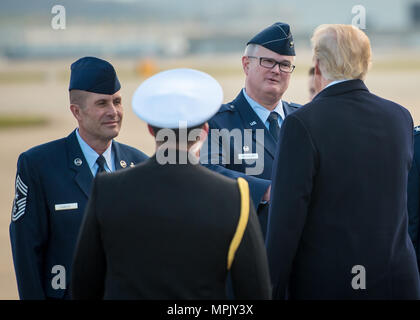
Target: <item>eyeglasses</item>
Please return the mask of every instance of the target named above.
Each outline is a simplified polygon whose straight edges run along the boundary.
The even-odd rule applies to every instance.
[[[279,68],[281,72],[290,73],[292,73],[295,68],[296,67],[288,62],[284,61],[280,62],[270,58],[253,56],[247,56],[248,58],[252,58],[259,59],[259,65],[263,67],[268,69],[272,69],[277,65],[279,65]]]

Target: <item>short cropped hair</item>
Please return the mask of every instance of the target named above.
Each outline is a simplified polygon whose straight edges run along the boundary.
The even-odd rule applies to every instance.
[[[69,91],[70,104],[74,104],[80,106],[78,107],[84,108],[84,107],[86,103],[87,92],[82,90],[74,89]]]
[[[258,50],[259,46],[259,45],[252,43],[247,45],[244,52],[244,56],[255,56]]]
[[[371,48],[369,39],[363,31],[351,25],[337,24],[325,24],[317,27],[315,30],[311,40],[313,49],[314,59],[318,60],[321,72],[324,78],[331,81],[346,79],[359,79],[364,80],[370,65],[371,59]]]

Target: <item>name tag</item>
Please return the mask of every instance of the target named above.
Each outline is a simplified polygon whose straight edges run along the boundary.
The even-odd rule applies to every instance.
[[[78,203],[68,203],[64,204],[56,204],[55,206],[55,210],[57,211],[64,210],[68,210],[77,209],[78,207]]]
[[[254,160],[258,159],[258,153],[244,153],[242,154],[238,154],[238,159],[241,160],[247,160],[249,159]]]

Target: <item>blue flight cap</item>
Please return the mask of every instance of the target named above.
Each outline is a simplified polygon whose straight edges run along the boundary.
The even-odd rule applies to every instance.
[[[74,62],[71,66],[71,72],[69,90],[77,89],[95,93],[111,95],[120,90],[121,86],[114,68],[109,62],[95,57],[83,57]]]
[[[287,23],[277,22],[269,27],[263,30],[252,38],[247,44],[255,44],[260,45],[268,49],[281,55],[295,56],[294,44],[292,35],[290,31],[290,27]]]

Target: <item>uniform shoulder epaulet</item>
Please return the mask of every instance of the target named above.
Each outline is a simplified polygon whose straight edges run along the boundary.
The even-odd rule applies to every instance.
[[[414,128],[414,135],[416,135],[420,134],[420,125],[415,127]]]
[[[218,111],[218,113],[226,112],[228,111],[232,112],[235,111],[235,106],[233,104],[229,104],[229,103],[227,104],[223,104]]]
[[[59,148],[65,144],[65,138],[55,140],[51,141],[32,147],[24,152],[23,152],[25,155],[30,157],[34,159],[37,159],[45,157],[45,155],[56,152],[58,148]]]

